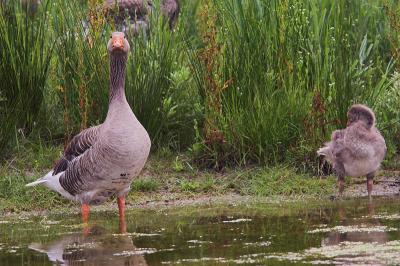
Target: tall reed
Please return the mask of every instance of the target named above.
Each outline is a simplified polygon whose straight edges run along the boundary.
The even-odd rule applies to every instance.
[[[222,110],[219,119],[219,125],[226,143],[226,157],[240,164],[250,162],[279,162],[294,157],[301,160],[313,160],[316,149],[329,135],[332,130],[345,124],[347,108],[356,101],[374,106],[379,97],[389,84],[388,75],[391,70],[387,53],[388,40],[383,29],[387,28],[380,1],[309,1],[223,0],[215,0],[214,4],[218,15],[218,41],[221,46],[219,57],[212,60],[221,60],[221,66],[215,76],[220,77],[219,84],[230,81],[222,96]],[[199,69],[199,61],[193,60],[193,69]],[[205,84],[200,82],[197,87],[203,92]],[[194,71],[196,76],[202,71]]]
[[[35,14],[27,14],[22,8],[19,1],[10,1],[0,3],[0,89],[0,150],[13,140],[19,130],[25,134],[30,133],[34,125],[37,120],[40,108],[43,101],[43,91],[45,87],[47,77],[51,58],[54,41],[48,32],[49,22],[47,11],[48,4],[44,0]]]
[[[96,6],[86,6],[76,1],[57,1],[55,6],[53,15],[54,21],[54,28],[58,39],[57,46],[57,53],[58,59],[57,64],[59,85],[58,89],[61,103],[64,109],[64,120],[66,140],[70,139],[72,135],[89,126],[103,121],[107,112],[108,100],[108,58],[106,46],[110,32],[110,28],[104,19],[102,11]]]
[[[159,11],[159,4],[150,17],[150,29],[148,33],[136,35],[127,34],[131,49],[127,64],[126,89],[127,99],[137,117],[149,133],[154,144],[171,145],[178,148],[192,141],[190,134],[193,130],[193,103],[196,99],[196,95],[189,95],[181,90],[190,89],[190,78],[182,51],[182,42],[179,26],[173,33],[166,27]],[[85,127],[102,122],[106,115],[108,107],[109,66],[106,45],[115,26],[105,20],[101,5],[92,0],[87,7],[75,2],[57,1],[54,16],[54,27],[59,39],[57,49],[59,72],[59,95],[64,108],[66,135],[70,137]]]
[[[128,39],[131,45],[131,53],[128,61],[126,91],[128,101],[131,105],[137,117],[148,131],[155,146],[169,146],[176,149],[184,148],[193,141],[193,122],[198,112],[198,102],[197,91],[193,88],[186,56],[182,52],[184,48],[184,26],[189,23],[180,21],[174,31],[169,30],[159,10],[159,1],[150,17],[150,31],[148,36],[129,36]],[[185,17],[188,11],[186,7],[191,5],[186,3],[181,10],[181,17]]]

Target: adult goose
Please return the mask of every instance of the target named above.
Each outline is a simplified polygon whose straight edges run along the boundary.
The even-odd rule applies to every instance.
[[[180,10],[180,4],[179,0],[162,0],[161,5],[161,12],[168,21],[169,26],[170,30],[173,30],[177,22],[179,16]]]
[[[346,129],[337,130],[332,133],[331,141],[325,144],[325,146],[319,149],[317,153],[324,156],[332,164],[338,178],[339,195],[341,195],[344,189],[344,178],[346,175],[352,177],[367,176],[367,186],[368,196],[371,197],[374,176],[385,156],[386,152],[386,146],[385,141],[379,131],[375,126],[375,116],[372,110],[365,105],[355,104],[349,110],[347,114],[348,120]]]
[[[125,198],[129,191],[131,182],[141,171],[149,154],[151,143],[147,132],[134,115],[125,97],[125,75],[126,63],[130,46],[122,32],[113,32],[107,46],[110,59],[110,75],[109,108],[104,123],[87,129],[75,136],[66,148],[62,157],[51,171],[37,181],[27,184],[28,187],[41,184],[57,192],[68,199],[80,202],[83,221],[87,223],[89,215],[89,205],[94,205],[102,203],[111,196],[117,196],[121,228],[125,226]]]
[[[153,8],[153,4],[151,0],[104,0],[104,5],[106,13],[106,17],[112,18],[118,30],[135,35],[140,34],[138,33],[148,34],[149,28],[149,20],[148,16],[151,12]]]

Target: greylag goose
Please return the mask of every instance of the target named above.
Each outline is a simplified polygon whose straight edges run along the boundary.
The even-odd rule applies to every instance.
[[[162,0],[161,5],[161,11],[162,13],[168,20],[170,30],[173,30],[174,26],[175,27],[177,20],[179,16],[180,10],[180,5],[179,0]]]
[[[147,34],[149,27],[148,16],[154,6],[151,0],[105,0],[104,3],[105,8],[107,17],[112,17],[118,30],[120,30],[126,33],[132,33],[135,35],[141,32]]]
[[[87,129],[75,136],[66,148],[62,157],[51,171],[37,181],[27,184],[27,186],[42,184],[68,199],[80,202],[82,206],[82,219],[87,224],[89,213],[89,205],[99,204],[112,196],[116,196],[118,201],[120,220],[120,225],[124,228],[125,220],[125,196],[129,193],[131,181],[141,172],[149,154],[151,143],[147,132],[134,115],[125,97],[125,75],[126,63],[130,46],[122,32],[113,32],[107,46],[110,59],[110,76],[109,109],[104,123]]]
[[[31,16],[35,15],[40,4],[41,4],[41,0],[21,0],[21,6],[24,11],[26,11],[27,14]]]
[[[347,175],[353,177],[357,177],[366,175],[367,179],[367,186],[368,196],[371,197],[374,176],[385,156],[386,152],[386,146],[385,141],[379,131],[375,126],[375,115],[371,109],[364,105],[358,104],[351,106],[347,114],[348,120],[346,129],[337,130],[332,133],[331,141],[317,151],[318,154],[324,156],[332,164],[338,178],[339,195],[341,196],[344,189],[344,177]]]

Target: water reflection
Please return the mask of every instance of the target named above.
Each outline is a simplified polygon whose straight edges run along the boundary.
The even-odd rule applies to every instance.
[[[397,198],[376,200],[372,204],[363,199],[355,201],[329,202],[317,206],[277,205],[273,210],[270,205],[240,206],[195,207],[159,210],[140,210],[128,213],[127,217],[129,222],[127,234],[114,234],[116,225],[115,213],[99,213],[93,218],[99,226],[93,227],[78,233],[70,233],[71,230],[77,230],[78,221],[75,216],[53,216],[45,218],[25,220],[17,222],[5,218],[0,223],[0,265],[22,265],[41,266],[50,264],[69,265],[172,265],[180,264],[187,265],[236,265],[301,265],[315,263],[350,265],[400,265],[400,223],[399,202]]]
[[[373,243],[377,243],[382,244],[388,242],[388,233],[384,230],[375,230],[383,227],[381,223],[380,223],[378,219],[373,218],[375,213],[375,207],[373,202],[369,202],[367,208],[369,214],[358,219],[347,219],[346,208],[342,205],[338,205],[338,213],[340,221],[339,225],[348,230],[330,232],[326,238],[321,241],[321,246],[329,246],[338,245],[343,242],[352,242]],[[362,225],[362,230],[361,231],[359,225]],[[370,227],[372,231],[367,231]]]
[[[38,252],[46,253],[50,261],[58,265],[111,265],[115,266],[120,265],[147,265],[143,255],[147,251],[145,250],[137,248],[133,243],[131,237],[125,234],[121,234],[115,235],[107,233],[105,229],[101,227],[95,226],[90,228],[90,234],[80,233],[65,235],[56,240],[46,244],[34,243],[30,244],[29,248]]]

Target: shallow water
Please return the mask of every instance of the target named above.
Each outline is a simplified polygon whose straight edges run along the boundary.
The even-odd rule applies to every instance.
[[[316,264],[333,265],[400,265],[400,220],[399,199],[375,199],[370,203],[366,200],[359,200],[313,204],[297,204],[243,204],[236,206],[215,206],[168,208],[160,210],[135,210],[127,213],[127,234],[118,234],[118,218],[116,212],[96,212],[91,215],[90,233],[85,236],[77,214],[0,219],[0,265],[169,265],[173,264],[194,265],[233,265],[237,264],[300,265]]]

